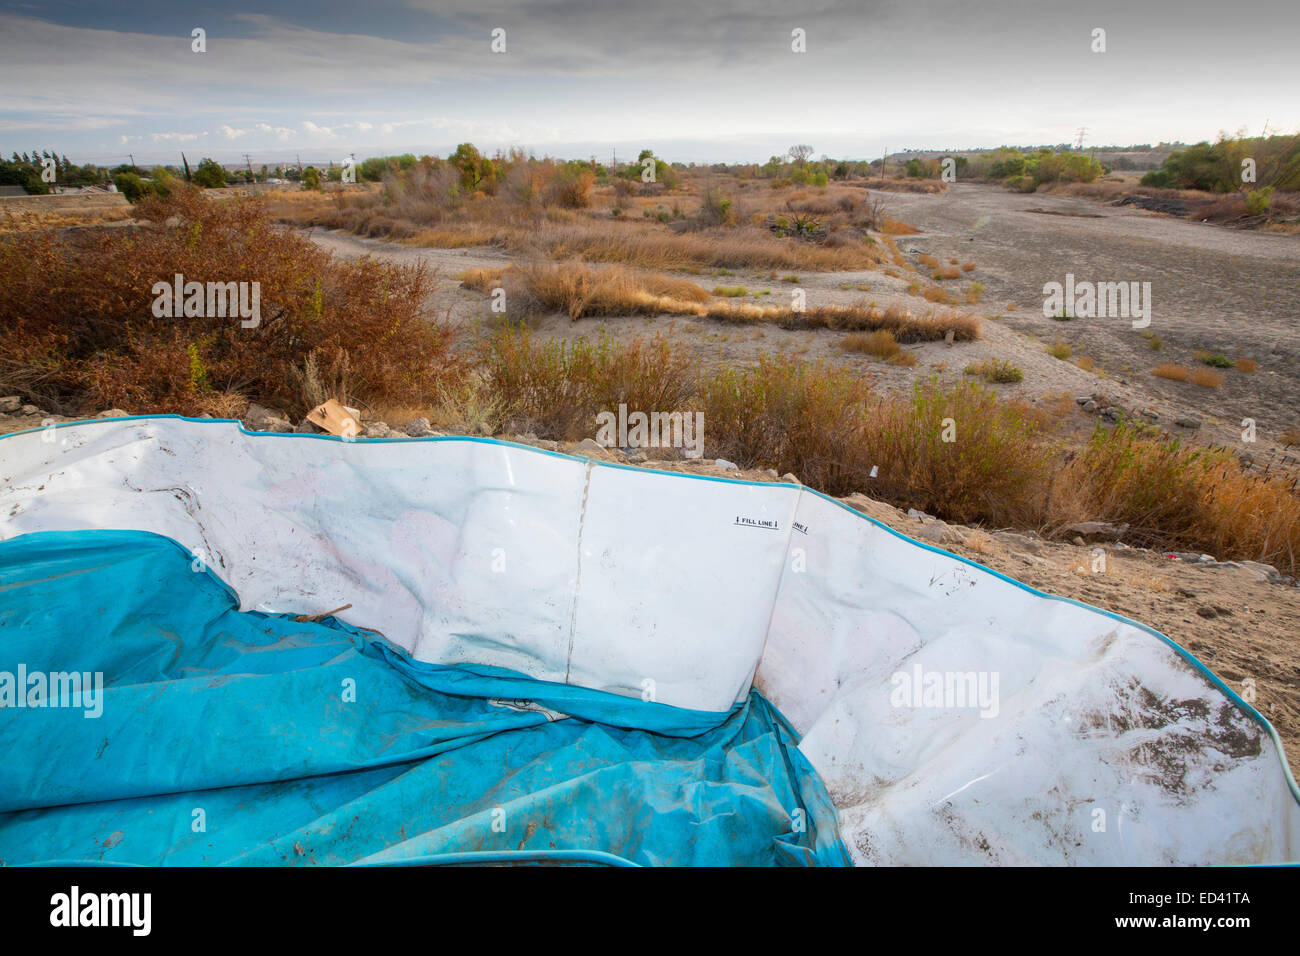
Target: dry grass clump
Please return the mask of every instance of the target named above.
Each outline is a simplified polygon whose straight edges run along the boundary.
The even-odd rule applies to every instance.
[[[1046,351],[1049,355],[1060,360],[1065,360],[1069,358],[1072,353],[1072,348],[1069,344],[1058,341],[1049,346]]]
[[[1051,453],[1035,440],[1039,427],[1029,407],[1019,402],[1001,402],[992,392],[967,381],[943,386],[937,379],[917,383],[909,397],[877,399],[863,381],[851,371],[819,364],[805,365],[787,357],[764,357],[754,369],[726,371],[703,383],[701,401],[709,431],[710,452],[743,465],[794,470],[806,483],[835,495],[865,490],[872,496],[962,521],[986,520],[1005,523],[1032,520],[1051,473]]]
[[[1257,361],[1251,358],[1237,357],[1234,364],[1236,369],[1244,373],[1252,373],[1257,370],[1258,365]]]
[[[1017,383],[1023,380],[1023,370],[1007,360],[995,359],[988,359],[968,364],[963,374],[980,377],[989,382],[1005,384]]]
[[[933,255],[925,254],[918,255],[918,262],[922,265],[932,270],[938,268],[940,264],[939,259]]]
[[[12,212],[0,206],[0,233],[38,231],[88,225],[131,218],[132,210],[125,202],[122,206],[99,207],[91,206],[70,209],[66,208],[48,211]]]
[[[917,179],[911,178],[873,178],[862,183],[863,187],[878,191],[930,194],[941,193],[947,191],[947,184],[940,180]]]
[[[840,348],[846,351],[868,354],[883,359],[888,359],[900,353],[901,349],[891,332],[884,329],[868,333],[851,333],[840,342]]]
[[[945,266],[934,271],[932,277],[935,281],[958,279],[961,275],[960,269],[954,266]]]
[[[884,217],[881,223],[881,231],[890,236],[919,234],[921,230],[911,224],[887,217]]]
[[[961,264],[961,270],[964,272],[970,272],[976,269],[976,264],[972,262],[968,261]]]
[[[965,379],[946,385],[935,378],[916,382],[910,396],[881,402],[871,409],[862,440],[868,461],[879,466],[876,479],[861,482],[860,488],[874,497],[961,522],[985,522],[999,526],[1032,524],[1037,520],[1055,462],[1055,451],[1040,439],[1041,423],[1030,407],[1020,400],[1003,401],[987,387]]]
[[[771,467],[795,471],[804,482],[832,494],[843,494],[860,487],[871,466],[862,441],[866,423],[866,411],[873,398],[869,385],[854,370],[818,363],[809,365],[787,356],[763,356],[754,368],[725,370],[701,382],[700,407],[704,414],[709,454],[724,457],[744,467]]]
[[[1198,367],[1191,370],[1190,375],[1190,380],[1195,384],[1202,387],[1211,388],[1216,388],[1223,384],[1224,378],[1223,373],[1214,370],[1210,368],[1204,368]]]
[[[902,350],[886,359],[887,364],[902,367],[913,367],[918,364],[919,359],[914,352]]]
[[[1187,368],[1173,363],[1161,363],[1152,369],[1151,375],[1175,381],[1185,381],[1189,380],[1191,373]]]
[[[139,413],[236,414],[252,399],[301,415],[309,408],[297,375],[309,360],[351,383],[350,403],[424,401],[441,386],[464,375],[464,365],[453,352],[454,332],[429,321],[422,305],[429,277],[422,268],[396,268],[370,260],[337,263],[310,241],[275,228],[256,201],[239,198],[217,203],[179,185],[166,202],[150,201],[135,207],[153,226],[58,235],[54,232],[0,238],[0,310],[8,324],[0,343],[0,368],[22,372],[21,391],[43,407],[69,414],[121,407]],[[186,282],[259,282],[261,324],[245,329],[239,317],[154,316],[154,283],[171,283],[178,272]]]
[[[502,270],[482,269],[467,270],[461,283],[465,286],[488,294],[498,287],[504,290],[507,314],[523,318],[547,311],[564,311],[573,320],[592,316],[677,314],[682,315],[702,314],[700,304],[710,299],[708,291],[691,281],[652,274],[638,274],[618,266],[596,268],[574,263],[531,263]]]
[[[916,507],[949,520],[1055,531],[1078,520],[1129,522],[1128,540],[1154,547],[1207,551],[1219,556],[1260,560],[1294,572],[1300,553],[1300,502],[1291,479],[1248,473],[1229,452],[1187,448],[1132,427],[1099,428],[1081,454],[1068,455],[1043,432],[1043,416],[1019,400],[1003,401],[984,386],[967,380],[946,386],[936,379],[916,383],[910,398],[874,398],[865,382],[847,370],[766,356],[754,369],[728,371],[702,383],[701,402],[709,429],[711,451],[743,465],[793,470],[811,485],[834,495],[860,491],[903,507]]]
[[[972,341],[979,338],[980,322],[974,315],[946,310],[932,310],[921,315],[895,304],[883,309],[871,306],[831,306],[814,308],[791,314],[781,324],[787,328],[826,328],[845,331],[874,331],[880,329],[889,330],[897,341],[908,343],[944,340],[950,331],[954,341]]]
[[[1097,428],[1087,448],[1064,469],[1057,483],[1073,499],[1074,507],[1058,500],[1065,525],[1084,515],[1090,519],[1129,523],[1126,539],[1132,543],[1165,549],[1209,552],[1221,558],[1259,560],[1294,572],[1300,560],[1300,497],[1295,494],[1295,479],[1250,472],[1227,450],[1185,446],[1176,438],[1158,437],[1134,426],[1118,425],[1111,429]]]
[[[507,325],[485,339],[480,349],[483,388],[499,403],[498,424],[509,432],[531,431],[557,439],[576,439],[594,434],[597,414],[603,411],[617,412],[620,402],[630,411],[669,413],[686,409],[696,391],[697,379],[689,354],[675,349],[661,336],[615,345],[603,336],[594,343],[584,338],[574,342],[554,341],[538,342],[526,327]]]
[[[461,278],[464,286],[488,293],[497,288],[504,289],[508,316],[525,317],[547,311],[562,311],[572,318],[648,314],[664,314],[707,317],[738,324],[774,322],[787,329],[822,328],[851,332],[890,331],[899,343],[943,340],[951,330],[954,342],[978,339],[980,321],[972,314],[933,310],[919,315],[895,305],[884,309],[860,304],[848,306],[822,306],[795,311],[791,306],[759,305],[750,302],[712,300],[708,291],[691,281],[649,274],[640,274],[618,267],[592,268],[578,263],[514,265],[503,270],[469,269]],[[740,296],[739,288],[717,287],[714,294]]]

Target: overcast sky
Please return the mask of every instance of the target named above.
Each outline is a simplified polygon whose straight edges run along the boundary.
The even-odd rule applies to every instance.
[[[0,153],[52,148],[76,161],[179,163],[180,155],[273,164],[301,153],[304,161],[403,152],[444,154],[466,140],[488,151],[514,146],[556,156],[628,155],[645,145],[671,161],[762,161],[798,142],[835,157],[867,158],[908,147],[934,149],[1069,142],[1082,125],[1092,145],[1213,139],[1220,130],[1295,131],[1300,125],[1295,40],[1300,28],[1300,0],[1061,2],[1057,0],[831,0],[803,3],[793,0],[528,0],[316,0],[309,4],[225,2],[181,5],[172,0],[0,1]],[[193,29],[206,30],[206,53],[191,51]],[[1092,53],[1094,27],[1105,29],[1106,52]],[[491,51],[491,33],[505,30],[505,53]],[[790,49],[795,28],[806,34],[806,53]]]

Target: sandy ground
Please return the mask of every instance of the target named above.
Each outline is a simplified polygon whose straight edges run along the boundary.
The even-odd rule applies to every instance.
[[[920,361],[908,370],[840,350],[843,333],[730,325],[711,320],[676,317],[591,318],[572,322],[559,314],[530,320],[542,338],[608,334],[619,340],[660,331],[695,349],[702,365],[727,366],[752,362],[762,353],[789,351],[805,359],[853,365],[884,389],[905,389],[920,375],[958,376],[970,361],[1004,358],[1023,368],[1025,381],[996,389],[1037,401],[1049,396],[1098,394],[1134,412],[1149,408],[1169,430],[1259,455],[1280,455],[1297,466],[1296,449],[1282,450],[1281,434],[1300,423],[1300,339],[1292,331],[1300,316],[1300,237],[1234,230],[1076,198],[1013,193],[996,187],[958,184],[942,195],[882,193],[886,213],[926,231],[895,240],[911,264],[922,254],[976,263],[977,269],[944,286],[958,293],[974,278],[987,287],[978,305],[952,306],[986,316],[980,342],[909,345]],[[460,325],[490,318],[485,295],[460,289],[458,275],[469,267],[504,265],[509,257],[493,248],[442,250],[417,248],[314,229],[314,241],[345,259],[369,254],[393,262],[424,262],[438,275],[430,309]],[[901,302],[919,312],[936,306],[905,291],[914,274],[893,278],[880,271],[800,274],[798,286],[734,269],[727,276],[684,276],[706,287],[742,284],[752,292],[767,290],[772,294],[749,301],[787,303],[794,288],[804,289],[808,305]],[[1150,331],[1164,342],[1157,352],[1126,318],[1055,320],[1043,316],[1043,283],[1064,280],[1068,271],[1081,281],[1150,281],[1153,304]],[[1224,383],[1217,390],[1155,377],[1149,371],[1162,361],[1195,367],[1194,352],[1201,349],[1257,360],[1256,372],[1224,371]],[[1047,355],[1045,347],[1060,340],[1097,363],[1091,372]],[[1241,443],[1243,418],[1255,419],[1257,442],[1252,448]],[[1204,423],[1197,431],[1173,423],[1188,416]],[[1088,419],[1078,411],[1080,428]]]
[[[1241,418],[1254,418],[1263,438],[1300,423],[1295,411],[1300,395],[1300,237],[1231,229],[1083,199],[1014,193],[996,187],[958,184],[939,195],[889,194],[889,213],[926,230],[925,235],[901,238],[900,248],[975,260],[989,310],[1014,302],[1017,310],[1003,313],[1002,324],[1048,343],[1060,339],[1094,360],[1105,374],[1104,387],[1136,404],[1144,400],[1155,408],[1186,409],[1207,420],[1208,434],[1223,442],[1239,442]],[[1150,330],[1164,341],[1158,352],[1124,319],[1078,319],[1065,323],[1043,317],[1043,284],[1064,281],[1068,272],[1078,280],[1150,282],[1153,303]],[[1255,359],[1260,365],[1252,374],[1227,369],[1223,386],[1212,390],[1150,376],[1150,368],[1166,360],[1191,367],[1194,352],[1201,349]],[[1026,388],[1035,388],[1027,366]]]

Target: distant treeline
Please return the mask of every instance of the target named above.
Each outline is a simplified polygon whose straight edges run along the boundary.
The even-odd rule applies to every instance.
[[[0,185],[21,185],[28,194],[48,194],[54,185],[80,186],[105,185],[111,180],[111,170],[91,164],[79,166],[72,163],[66,155],[61,156],[51,150],[34,150],[30,153],[13,152],[9,160],[0,160]],[[47,170],[51,171],[44,178],[41,174]],[[54,177],[54,182],[48,181],[50,175]]]
[[[1221,137],[1216,143],[1202,142],[1170,154],[1160,169],[1149,172],[1141,180],[1141,185],[1162,188],[1193,189],[1214,192],[1248,192],[1270,188],[1285,192],[1300,191],[1300,135],[1233,138]]]

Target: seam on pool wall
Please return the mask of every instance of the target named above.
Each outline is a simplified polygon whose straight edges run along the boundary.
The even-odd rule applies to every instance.
[[[583,536],[593,465],[589,459],[585,463],[583,494],[580,511],[577,536],[577,561],[566,663],[565,683],[570,684],[571,666],[576,634],[576,619],[580,594],[581,573],[583,561]]]

